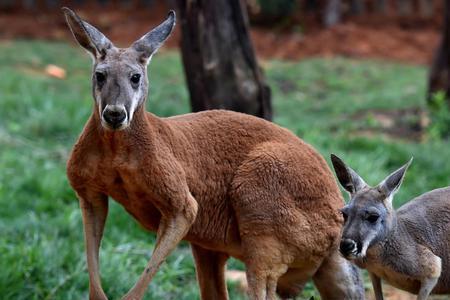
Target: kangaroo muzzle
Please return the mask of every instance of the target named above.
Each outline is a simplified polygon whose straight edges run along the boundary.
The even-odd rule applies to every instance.
[[[125,127],[127,123],[127,117],[128,119],[126,108],[122,105],[106,105],[106,106],[102,113],[102,123],[108,127],[110,129],[121,129]]]
[[[360,251],[358,245],[354,240],[350,239],[342,239],[340,243],[340,251],[343,256],[347,258],[356,257]]]

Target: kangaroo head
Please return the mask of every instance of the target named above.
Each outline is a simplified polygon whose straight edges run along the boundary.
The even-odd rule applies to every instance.
[[[395,222],[396,214],[392,204],[394,195],[398,190],[402,182],[407,169],[412,161],[412,159],[399,169],[388,176],[379,184],[375,187],[368,186],[358,174],[344,163],[341,159],[332,154],[331,159],[338,179],[343,188],[350,194],[350,200],[346,206],[341,210],[344,220],[344,225],[340,247],[340,251],[345,258],[349,259],[364,258],[369,247],[384,239],[388,234],[393,223]]]
[[[112,130],[120,130],[128,127],[133,119],[133,115],[137,108],[143,106],[147,97],[148,89],[147,66],[152,56],[156,52],[171,33],[175,24],[175,11],[170,11],[166,20],[135,42],[128,48],[116,48],[111,41],[97,29],[83,20],[69,8],[63,8],[67,23],[76,41],[93,57],[93,73],[92,78],[93,94],[103,127]]]

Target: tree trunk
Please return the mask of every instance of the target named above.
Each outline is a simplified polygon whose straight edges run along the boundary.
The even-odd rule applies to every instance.
[[[433,1],[427,0],[420,0],[419,4],[421,15],[424,17],[432,17],[433,13]]]
[[[238,0],[177,0],[182,33],[181,43],[182,57],[191,100],[191,107],[194,112],[209,109],[227,109],[245,113],[271,120],[272,112],[270,97],[270,89],[265,82],[261,71],[257,63],[254,51],[249,37],[248,20],[245,6]]]
[[[430,72],[428,86],[428,90],[427,99],[429,104],[432,104],[431,101],[433,97],[433,94],[439,91],[443,91],[446,92],[446,100],[450,107],[450,56],[450,38],[450,0],[446,0],[445,5],[445,14],[442,35],[440,43],[434,57]]]
[[[407,0],[397,0],[397,9],[398,13],[400,16],[411,15],[412,11],[412,5],[411,1]]]
[[[350,6],[352,14],[359,15],[363,14],[365,11],[365,2],[360,0],[352,0],[351,2],[351,6]]]
[[[341,0],[328,0],[326,5],[324,17],[324,23],[326,27],[330,27],[340,23],[341,19]]]
[[[376,7],[378,12],[380,12],[385,15],[387,14],[388,8],[387,10],[387,5],[386,0],[377,0],[376,3]],[[425,0],[427,1],[429,0]]]

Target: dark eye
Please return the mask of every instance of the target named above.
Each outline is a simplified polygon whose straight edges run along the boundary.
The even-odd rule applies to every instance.
[[[347,221],[348,217],[347,213],[343,211],[341,211],[344,221],[345,223]]]
[[[368,215],[366,219],[368,222],[373,224],[377,222],[379,218],[379,215],[373,214],[369,215]]]
[[[133,74],[130,79],[130,81],[134,84],[138,84],[140,80],[140,76],[141,78],[140,74]]]
[[[105,74],[100,72],[96,72],[95,75],[96,80],[99,85],[102,85],[106,80],[106,76]]]

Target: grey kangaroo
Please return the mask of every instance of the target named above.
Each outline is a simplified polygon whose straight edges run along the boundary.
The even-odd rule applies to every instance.
[[[391,174],[375,187],[368,186],[360,176],[339,158],[332,154],[331,159],[338,179],[343,188],[350,193],[351,201],[341,210],[345,221],[340,247],[341,254],[349,260],[353,261],[356,265],[369,271],[375,294],[377,300],[383,299],[381,279],[398,288],[418,295],[419,300],[427,299],[430,293],[437,294],[450,293],[450,187],[437,189],[424,194],[412,200],[395,211],[392,204],[394,195],[398,190],[412,159],[402,167]]]

